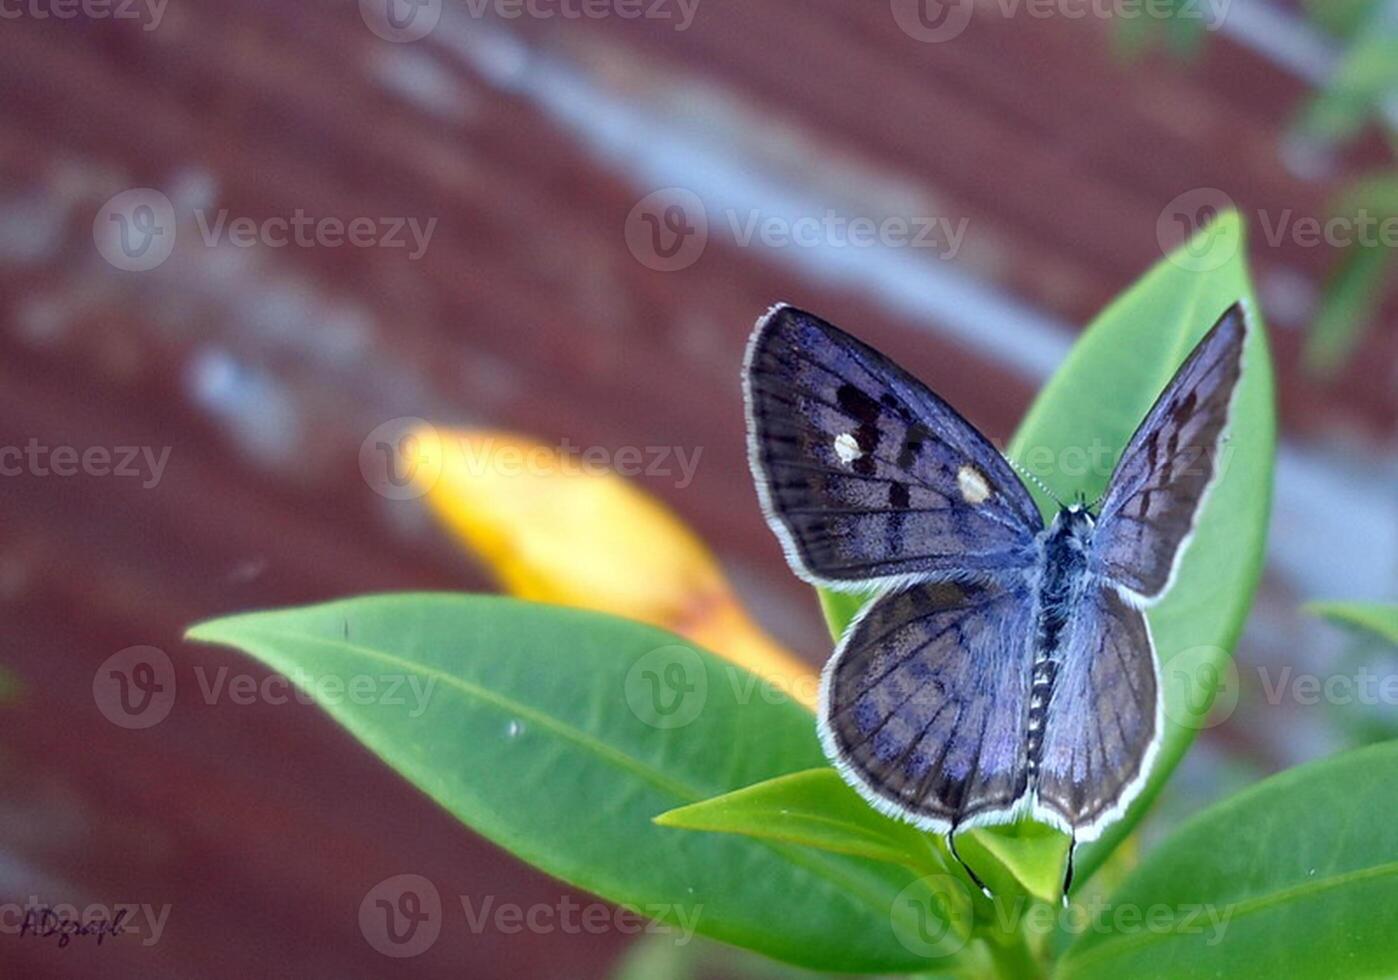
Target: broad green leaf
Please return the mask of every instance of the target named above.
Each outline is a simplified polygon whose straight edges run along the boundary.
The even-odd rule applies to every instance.
[[[910,867],[920,874],[940,874],[948,871],[931,837],[905,822],[892,820],[873,809],[829,767],[786,775],[662,814],[655,821],[662,826],[735,834],[788,842]]]
[[[871,807],[829,767],[788,775],[666,813],[656,819],[663,825],[780,840],[904,865],[924,874],[964,874],[947,854],[943,837],[924,832],[906,822],[889,818]],[[958,834],[958,850],[987,883],[997,897],[1012,899],[1021,892],[1051,903],[1059,898],[1067,839],[1037,824],[1023,838],[997,835]],[[1035,849],[1042,847],[1045,838],[1060,857],[1048,874],[1029,874],[1026,881],[1015,876],[1021,871],[1037,872]]]
[[[1307,612],[1324,617],[1339,624],[1358,627],[1385,639],[1390,643],[1398,644],[1398,604],[1328,601],[1307,603],[1304,608]]]
[[[1113,464],[1155,399],[1196,344],[1230,305],[1241,298],[1247,305],[1251,327],[1228,439],[1218,459],[1219,473],[1170,592],[1147,613],[1160,665],[1166,724],[1151,775],[1134,805],[1095,842],[1078,849],[1075,881],[1084,883],[1141,817],[1209,715],[1213,700],[1229,675],[1231,651],[1249,609],[1261,569],[1270,505],[1275,434],[1273,379],[1265,330],[1246,267],[1244,228],[1238,214],[1229,211],[1157,265],[1102,312],[1074,346],[1065,363],[1039,395],[1009,447],[1009,455],[1040,476],[1065,500],[1080,491],[1091,501],[1105,489]],[[1046,515],[1054,508],[1041,500]]]
[[[1247,302],[1252,325],[1229,441],[1220,459],[1221,470],[1170,594],[1148,613],[1161,670],[1167,726],[1150,779],[1134,806],[1097,841],[1078,849],[1075,882],[1084,883],[1140,818],[1206,719],[1221,679],[1229,677],[1230,652],[1248,610],[1261,568],[1270,502],[1275,433],[1272,372],[1266,336],[1246,267],[1244,229],[1236,212],[1222,215],[1155,267],[1105,309],[1086,330],[1034,402],[1009,447],[1007,454],[1045,481],[1064,500],[1080,492],[1093,501],[1105,487],[1113,464],[1155,399],[1188,354],[1229,305],[1241,298]],[[1046,837],[1043,845],[1014,855],[1016,878],[1030,883],[1062,869],[1062,842]],[[972,832],[966,836],[1024,835],[1024,830],[1000,828]],[[1045,517],[1051,516],[1055,506],[1040,498]]]
[[[924,950],[902,941],[935,921],[935,898],[912,872],[891,865],[734,836],[692,833],[656,826],[651,818],[668,810],[823,762],[809,713],[794,703],[744,697],[733,667],[657,628],[601,614],[494,597],[422,594],[367,597],[290,610],[234,616],[194,627],[190,639],[239,647],[308,690],[327,712],[382,759],[476,831],[560,879],[651,916],[800,965],[852,972],[909,971],[929,966]],[[345,693],[365,688],[386,693],[394,680],[404,704]],[[955,952],[957,936],[933,928],[936,952]]]
[[[1064,980],[1205,977],[1393,977],[1398,971],[1398,842],[1398,742],[1386,742],[1281,773],[1197,815],[1156,850],[1082,929],[1053,974]]]

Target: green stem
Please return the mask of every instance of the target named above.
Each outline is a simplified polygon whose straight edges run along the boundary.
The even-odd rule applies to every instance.
[[[1036,958],[1023,931],[1016,930],[1010,933],[998,932],[986,936],[986,944],[999,977],[1009,980],[1039,980],[1048,976],[1045,965]]]

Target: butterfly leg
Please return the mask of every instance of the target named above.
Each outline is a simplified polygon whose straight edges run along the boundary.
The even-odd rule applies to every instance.
[[[992,893],[983,881],[967,863],[960,856],[955,845],[955,836],[958,826],[954,823],[946,836],[949,852],[972,881],[987,898],[993,898]]]
[[[1067,857],[1065,875],[1062,887],[1062,903],[1065,908],[1069,906],[1069,890],[1073,881],[1074,869],[1074,858],[1076,846],[1076,837],[1075,832],[1071,837]]]

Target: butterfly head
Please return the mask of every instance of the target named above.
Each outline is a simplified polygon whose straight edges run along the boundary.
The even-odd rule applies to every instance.
[[[1090,536],[1095,523],[1095,518],[1081,494],[1071,503],[1062,507],[1053,525],[1063,541],[1070,542],[1074,547],[1084,545]]]

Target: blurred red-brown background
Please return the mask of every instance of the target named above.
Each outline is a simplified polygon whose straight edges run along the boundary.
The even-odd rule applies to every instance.
[[[702,454],[693,482],[640,478],[706,538],[763,624],[814,664],[830,650],[812,593],[791,576],[761,520],[745,464],[738,366],[751,321],[775,299],[790,299],[858,332],[918,373],[993,437],[1005,439],[1080,324],[1160,257],[1173,212],[1231,198],[1251,225],[1253,265],[1277,360],[1282,431],[1271,557],[1240,662],[1324,663],[1343,643],[1295,608],[1310,597],[1380,598],[1394,591],[1397,340],[1391,296],[1338,376],[1307,374],[1299,356],[1337,250],[1263,232],[1289,215],[1322,217],[1346,182],[1386,164],[1384,141],[1372,128],[1347,145],[1298,154],[1290,127],[1339,53],[1291,4],[1238,0],[1190,59],[1155,50],[1124,60],[1103,17],[1037,17],[982,3],[958,36],[931,40],[902,3],[659,1],[648,16],[568,16],[583,6],[422,2],[384,17],[383,3],[178,0],[58,14],[38,0],[10,6],[0,22],[0,447],[145,447],[166,463],[135,476],[59,475],[27,463],[0,477],[0,664],[15,682],[0,712],[0,901],[168,905],[161,933],[63,949],[0,932],[0,969],[15,976],[608,976],[630,936],[472,932],[454,907],[433,948],[410,961],[381,957],[358,931],[365,892],[392,874],[423,873],[447,896],[556,906],[565,889],[464,829],[310,706],[204,699],[194,672],[266,673],[232,651],[182,644],[185,626],[215,614],[388,589],[490,589],[489,579],[436,528],[418,502],[386,501],[361,475],[360,446],[377,426],[405,417],[514,429],[577,447],[679,447]],[[1319,708],[1264,705],[1244,671],[1242,711],[1204,735],[1175,782],[1175,812],[1211,799],[1239,781],[1330,750],[1350,738]],[[112,725],[93,702],[93,677],[107,657],[138,643],[167,651],[181,683],[169,718],[143,731]],[[827,215],[940,219],[963,236],[935,247],[743,241],[749,219]],[[116,254],[98,219],[117,193],[159,190],[175,214],[163,262]],[[376,245],[242,243],[213,221],[374,218]],[[647,195],[678,186],[698,199],[708,230],[672,261],[646,243],[679,227]]]

